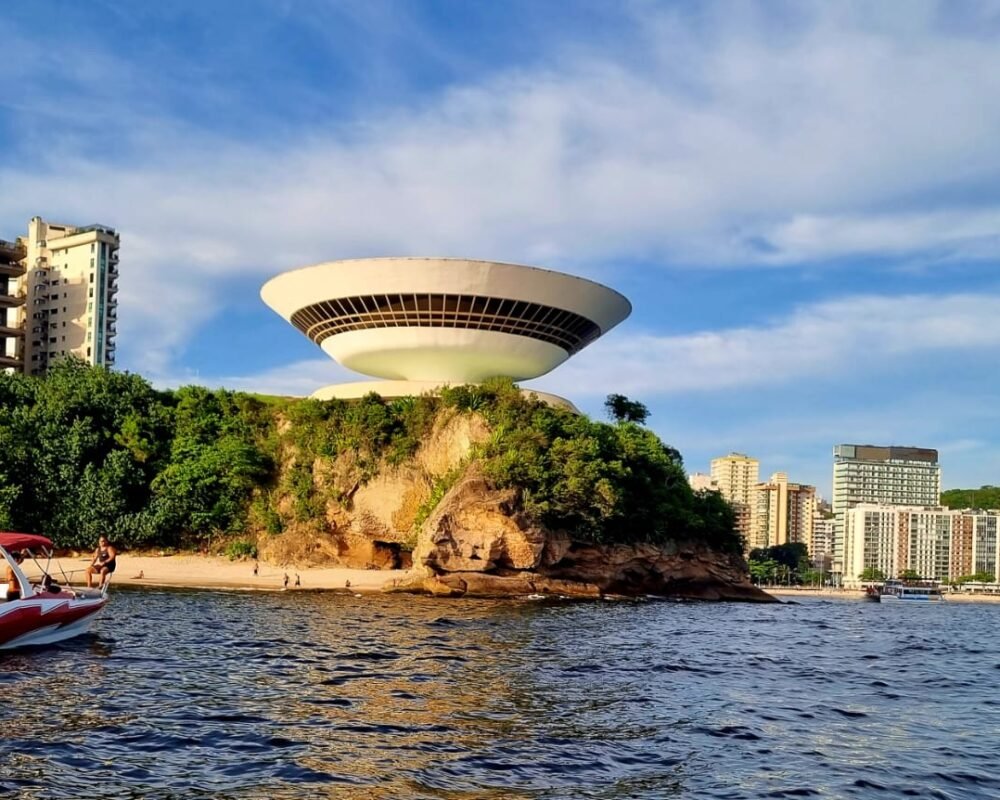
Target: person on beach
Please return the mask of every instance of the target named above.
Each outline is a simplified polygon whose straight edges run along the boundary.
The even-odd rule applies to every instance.
[[[115,547],[111,545],[105,536],[101,536],[91,564],[86,571],[87,584],[88,588],[93,588],[93,577],[96,573],[100,577],[99,585],[103,585],[109,575],[115,571],[117,551]]]
[[[16,600],[21,597],[20,586],[18,579],[12,567],[8,564],[7,566],[6,575],[7,584],[6,589],[6,600]],[[23,561],[24,555],[18,551],[12,554],[16,563],[20,565]]]

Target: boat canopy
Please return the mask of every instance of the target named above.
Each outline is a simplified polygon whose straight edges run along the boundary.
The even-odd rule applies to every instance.
[[[24,549],[52,549],[53,546],[51,540],[41,535],[13,532],[0,532],[0,546],[9,551]]]

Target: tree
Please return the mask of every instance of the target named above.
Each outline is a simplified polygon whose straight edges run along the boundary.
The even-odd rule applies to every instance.
[[[800,578],[803,584],[813,586],[818,586],[822,584],[823,580],[823,574],[821,570],[808,569],[800,573]]]
[[[904,581],[918,581],[922,579],[920,575],[917,571],[910,569],[905,569],[900,572],[898,578]]]
[[[866,568],[859,574],[858,578],[863,581],[885,581],[885,576],[884,572],[877,568],[871,567]]]
[[[995,577],[992,573],[984,572],[978,572],[974,574],[962,576],[955,579],[954,583],[959,584],[963,584],[972,582],[987,583],[992,583],[995,581]]]
[[[770,559],[756,560],[751,558],[748,563],[752,580],[759,585],[762,584],[773,584],[781,567],[776,561]]]
[[[985,484],[978,489],[954,489],[941,492],[941,504],[952,509],[964,509],[968,508],[989,509],[1000,508],[1000,487]]]
[[[606,399],[604,405],[609,418],[619,423],[626,422],[633,422],[640,425],[644,425],[649,415],[648,408],[640,402],[629,400],[626,396],[619,394],[609,394]]]

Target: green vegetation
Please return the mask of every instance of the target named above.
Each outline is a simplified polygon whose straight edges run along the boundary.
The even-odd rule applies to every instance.
[[[941,504],[952,509],[978,508],[983,509],[1000,509],[1000,486],[985,485],[977,489],[955,489],[942,492],[941,497]]]
[[[225,555],[231,560],[256,559],[258,554],[257,548],[254,543],[244,540],[236,540],[229,543],[225,549]]]
[[[979,572],[974,574],[961,576],[951,582],[956,585],[961,585],[972,582],[985,583],[992,583],[995,581],[995,577],[992,573],[986,572]]]
[[[600,423],[523,397],[507,379],[448,389],[438,398],[428,396],[387,401],[373,394],[355,402],[302,400],[185,387],[174,391],[157,391],[139,376],[108,371],[67,359],[54,366],[47,378],[0,374],[0,527],[44,533],[63,547],[89,548],[101,533],[123,546],[212,547],[236,557],[252,557],[257,535],[280,535],[289,525],[314,522],[321,529],[330,503],[349,504],[354,491],[382,469],[411,459],[442,414],[481,415],[491,435],[468,456],[493,486],[518,488],[526,512],[550,527],[567,530],[577,539],[600,542],[692,540],[734,553],[741,549],[730,508],[717,492],[693,493],[686,481],[679,453],[640,425],[648,411],[624,397],[615,401],[617,424]],[[437,478],[432,495],[418,515],[425,519],[465,468]]]
[[[763,548],[752,549],[748,557],[749,570],[753,581],[759,584],[813,585],[822,583],[822,573],[812,569],[809,559],[807,545],[795,542]]]
[[[882,570],[872,567],[867,567],[858,575],[858,579],[864,581],[882,581],[886,580],[886,575]]]
[[[734,527],[733,511],[717,492],[694,493],[689,486],[679,452],[663,444],[655,434],[628,420],[611,426],[527,399],[508,381],[496,379],[477,386],[458,387],[442,392],[442,404],[461,410],[476,410],[486,419],[493,436],[475,454],[488,480],[498,487],[520,487],[526,511],[552,529],[566,529],[577,539],[603,543],[616,542],[687,540],[704,542],[715,548],[737,553],[743,544]]]
[[[604,405],[608,416],[616,422],[634,422],[641,425],[645,423],[649,415],[648,408],[640,402],[632,401],[620,394],[612,394],[607,397]]]

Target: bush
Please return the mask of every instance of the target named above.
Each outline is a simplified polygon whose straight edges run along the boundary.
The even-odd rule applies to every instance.
[[[257,548],[255,544],[249,541],[243,540],[236,540],[228,543],[225,548],[224,554],[231,560],[256,559],[258,554]]]

